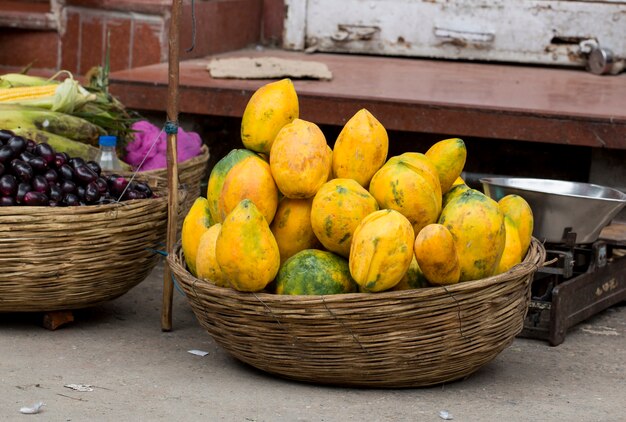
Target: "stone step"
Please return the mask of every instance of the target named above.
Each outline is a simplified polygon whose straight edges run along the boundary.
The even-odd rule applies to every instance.
[[[6,0],[0,0],[0,27],[36,30],[56,30],[58,26],[57,20],[54,14],[51,10],[51,4],[47,1],[42,2],[40,1],[32,2],[28,1]]]

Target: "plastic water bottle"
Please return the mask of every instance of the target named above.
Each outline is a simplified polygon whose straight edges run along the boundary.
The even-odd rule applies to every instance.
[[[123,169],[116,152],[117,136],[99,136],[99,152],[94,160],[99,164],[102,170],[107,171],[118,171]]]

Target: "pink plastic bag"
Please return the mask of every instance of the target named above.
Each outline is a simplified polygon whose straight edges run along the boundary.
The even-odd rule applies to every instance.
[[[167,148],[167,136],[165,132],[161,132],[161,129],[147,121],[138,121],[131,126],[134,131],[134,140],[127,144],[126,149],[127,153],[125,161],[136,169],[146,157],[145,161],[139,170],[143,171],[166,168],[167,164],[166,154]],[[177,140],[178,163],[194,157],[201,153],[202,141],[199,135],[194,132],[186,132],[179,126]],[[152,146],[157,138],[156,145]]]

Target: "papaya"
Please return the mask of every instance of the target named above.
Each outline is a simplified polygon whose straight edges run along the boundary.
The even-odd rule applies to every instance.
[[[357,226],[365,216],[379,209],[378,204],[374,197],[354,179],[337,178],[330,181],[321,186],[313,199],[310,220],[314,234],[325,248],[344,257],[349,257],[352,235]]]
[[[517,228],[514,223],[511,217],[505,214],[504,219],[506,235],[506,239],[503,253],[499,261],[498,265],[494,274],[502,274],[521,262],[522,258],[522,246]]]
[[[503,197],[498,201],[498,205],[503,213],[511,218],[512,224],[516,227],[519,237],[520,245],[521,261],[525,258],[527,252],[531,241],[533,231],[534,223],[533,213],[531,208],[527,201],[522,196],[511,194]]]
[[[218,199],[217,222],[223,221],[227,214],[243,199],[250,199],[264,216],[269,225],[272,222],[278,205],[278,189],[273,179],[269,164],[257,155],[250,155],[235,163],[225,176],[221,191]]]
[[[330,162],[331,164],[328,169],[328,174],[326,180],[327,181],[331,180],[334,178],[335,178],[332,167],[333,159],[333,151],[331,147],[329,146],[327,146],[328,153],[330,156]]]
[[[275,293],[290,295],[323,295],[347,293],[353,293],[357,291],[357,285],[351,277],[347,260],[331,252],[314,249],[307,249],[296,253],[281,265],[275,283]]]
[[[469,189],[449,202],[442,211],[438,221],[449,230],[453,237],[459,259],[460,269],[460,282],[478,279],[493,275],[504,250],[506,235],[504,223],[504,216],[497,203],[477,190]]]
[[[229,287],[229,283],[225,280],[216,258],[216,244],[217,238],[221,230],[221,223],[216,223],[210,227],[207,231],[203,233],[200,239],[197,251],[196,264],[196,276],[221,287]]]
[[[416,161],[413,156],[403,155],[390,158],[387,163],[380,168],[373,177],[370,183],[369,192],[377,201],[381,209],[392,209],[398,211],[410,221],[416,234],[425,226],[436,222],[441,210],[441,203],[442,199],[438,185],[433,185],[432,178],[428,176],[428,172],[424,172],[421,166],[416,165]]]
[[[437,142],[429,148],[425,154],[433,163],[439,175],[442,193],[446,193],[450,188],[454,182],[461,174],[465,165],[467,153],[465,144],[463,140],[459,138],[452,138]]]
[[[453,186],[462,184],[466,184],[464,179],[460,176],[456,178],[452,185]]]
[[[471,189],[464,183],[462,184],[453,185],[448,192],[443,195],[442,206],[444,208],[451,201],[455,198],[459,196],[464,192],[465,192]]]
[[[249,100],[243,113],[241,125],[241,137],[243,144],[247,149],[261,153],[269,153],[275,138],[281,128],[299,117],[299,105],[296,91],[290,78],[266,84],[257,89]]]
[[[277,186],[284,196],[291,198],[312,198],[324,182],[328,180],[332,159],[332,155],[322,131],[313,123],[301,119],[297,119],[282,128],[275,139],[270,152],[270,169]]]
[[[385,163],[390,165],[396,163],[401,162],[426,179],[432,187],[437,201],[437,206],[440,211],[442,203],[442,194],[441,187],[437,171],[430,159],[422,153],[412,152],[408,152],[391,158]]]
[[[229,213],[223,223],[216,241],[216,260],[225,278],[236,291],[254,292],[262,290],[275,278],[280,266],[280,252],[276,241],[265,218],[252,201],[248,199],[244,199]]]
[[[314,233],[311,222],[311,213],[313,198],[303,199],[295,199],[283,197],[279,203],[274,219],[271,224],[270,228],[277,242],[280,253],[281,263],[283,263],[289,258],[298,252],[307,249],[320,249],[322,245]]]
[[[372,213],[366,216],[355,229],[352,240],[349,258],[349,267],[351,275],[360,287],[360,291],[375,292],[387,290],[397,285],[409,269],[413,255],[413,248],[414,236],[413,229],[409,220],[396,210],[384,209]]]
[[[333,171],[334,177],[353,179],[366,189],[372,177],[385,162],[387,158],[389,140],[386,130],[380,122],[366,109],[361,109],[347,121],[337,138],[334,146]]]
[[[437,285],[448,285],[458,283],[460,278],[460,266],[459,259],[453,237],[449,230],[443,225],[435,223],[425,226],[416,237],[414,244],[414,251],[417,262],[423,274],[430,284]]]
[[[414,255],[409,268],[398,284],[396,284],[393,288],[389,289],[395,291],[403,290],[407,290],[431,287],[430,283],[428,281],[421,270]]]
[[[198,247],[202,235],[211,227],[212,223],[208,208],[208,202],[206,198],[202,197],[198,197],[194,202],[183,221],[181,232],[181,242],[186,264],[191,273],[196,276],[196,263]]]
[[[245,149],[233,149],[216,163],[210,173],[208,181],[207,192],[208,208],[213,222],[222,222],[224,218],[220,218],[219,207],[219,201],[224,183],[226,177],[233,166],[244,159],[255,155],[255,152]]]

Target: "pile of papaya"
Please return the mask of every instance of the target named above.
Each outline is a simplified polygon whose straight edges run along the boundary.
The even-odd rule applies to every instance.
[[[524,259],[530,244],[533,228],[533,211],[522,197],[510,194],[497,202],[465,184],[461,176],[467,157],[466,145],[459,137],[435,142],[426,152],[408,152],[388,158],[389,140],[386,129],[367,109],[361,109],[346,122],[331,149],[322,131],[315,123],[300,119],[298,97],[291,79],[284,79],[261,86],[249,100],[242,117],[241,138],[244,148],[235,149],[217,162],[210,173],[206,195],[197,199],[184,219],[181,236],[183,252],[188,269],[195,277],[222,287],[247,292],[259,291],[295,295],[319,295],[360,292],[367,293],[447,285],[479,279],[506,272]]]

